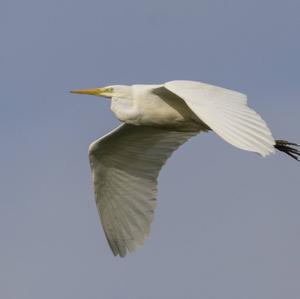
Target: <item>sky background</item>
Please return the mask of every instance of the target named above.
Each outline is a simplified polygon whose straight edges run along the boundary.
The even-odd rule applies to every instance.
[[[250,106],[256,109],[268,123],[275,137],[299,142],[300,76],[299,1],[254,0],[250,1],[178,0],[75,1],[67,0],[0,0],[0,85],[1,89],[0,116],[1,151],[0,160],[0,297],[7,299],[77,299],[81,298],[130,299],[184,298],[235,299],[276,299],[300,297],[300,164],[280,153],[264,159],[256,155],[233,148],[213,134],[203,134],[189,141],[174,154],[160,174],[158,204],[150,236],[139,250],[123,259],[112,256],[100,225],[94,201],[87,152],[89,143],[113,129],[118,123],[110,111],[109,102],[94,97],[71,95],[67,91],[78,88],[90,88],[114,84],[159,83],[176,79],[193,79],[237,90],[248,95]]]

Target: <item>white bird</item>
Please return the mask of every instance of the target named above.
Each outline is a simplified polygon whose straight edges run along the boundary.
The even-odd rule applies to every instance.
[[[264,157],[275,152],[275,148],[288,154],[297,160],[300,152],[295,148],[296,144],[281,140],[275,140],[265,122],[256,112],[247,106],[247,97],[242,93],[203,83],[191,81],[172,81],[159,85],[114,85],[95,89],[70,91],[74,93],[87,94],[111,98],[111,109],[117,118],[124,123],[105,136],[93,142],[89,148],[89,155],[97,207],[105,234],[113,254],[123,256],[133,251],[144,242],[144,238],[148,235],[156,204],[157,186],[157,177],[162,166],[175,150],[193,136],[203,131],[212,130],[223,139],[237,148],[257,153]]]

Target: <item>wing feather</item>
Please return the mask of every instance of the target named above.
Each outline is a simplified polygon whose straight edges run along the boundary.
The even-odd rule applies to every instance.
[[[133,251],[144,242],[144,238],[148,235],[156,204],[157,184],[157,179],[160,169],[168,158],[177,148],[191,137],[197,134],[196,132],[182,132],[170,131],[152,127],[138,126],[124,124],[117,128],[107,135],[97,140],[90,145],[89,154],[95,193],[96,203],[104,231],[109,244],[114,255],[125,256],[127,252]]]
[[[199,82],[187,81],[171,81],[164,84],[164,87],[181,98],[182,98],[192,111],[207,125],[224,140],[237,147],[246,150],[255,152],[265,156],[275,152],[275,142],[267,125],[263,119],[252,109],[247,106],[247,99],[245,95],[238,92],[222,88]]]

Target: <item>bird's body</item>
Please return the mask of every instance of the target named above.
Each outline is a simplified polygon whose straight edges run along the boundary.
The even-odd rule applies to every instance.
[[[134,85],[128,90],[127,97],[112,97],[111,102],[111,110],[120,121],[130,124],[137,125],[141,125],[159,127],[174,129],[180,131],[195,131],[199,130],[203,127],[203,123],[199,119],[188,107],[185,103],[174,94],[170,92],[162,85]]]
[[[106,237],[114,255],[126,256],[127,251],[134,251],[139,245],[143,244],[144,238],[148,234],[156,203],[157,185],[157,179],[160,169],[173,152],[188,139],[202,131],[212,130],[227,142],[241,149],[254,152],[264,156],[274,153],[276,149],[284,152],[298,160],[300,152],[295,148],[296,144],[280,140],[275,141],[269,129],[263,119],[253,110],[247,106],[247,100],[245,95],[238,92],[203,83],[191,81],[173,81],[158,85],[138,85],[126,86],[118,85],[88,90],[73,91],[74,93],[89,94],[111,98],[111,109],[117,118],[124,123],[107,135],[93,142],[90,146],[89,151],[96,201],[97,206]]]

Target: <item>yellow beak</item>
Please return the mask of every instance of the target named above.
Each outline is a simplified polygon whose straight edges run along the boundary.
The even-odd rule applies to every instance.
[[[104,89],[102,88],[97,88],[93,89],[88,89],[78,90],[74,90],[70,91],[71,93],[80,94],[96,95],[101,95],[104,91]]]

